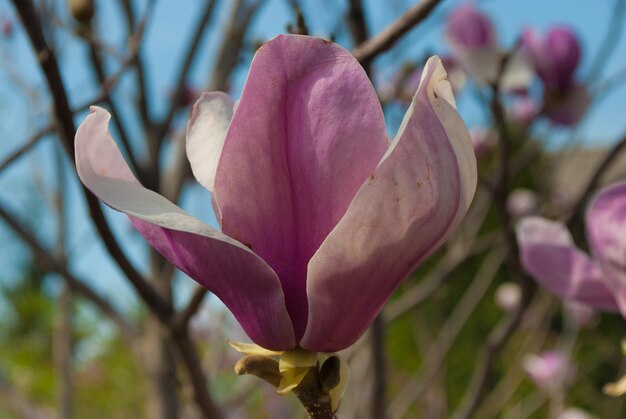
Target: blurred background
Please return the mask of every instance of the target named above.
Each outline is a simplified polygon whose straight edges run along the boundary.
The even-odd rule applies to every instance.
[[[247,339],[221,302],[151,252],[124,215],[101,206],[101,219],[89,208],[69,153],[68,119],[77,126],[94,103],[113,113],[112,132],[143,183],[174,201],[196,217],[217,227],[208,192],[193,179],[184,152],[185,126],[191,107],[202,91],[220,90],[239,97],[255,49],[279,33],[303,33],[330,39],[358,55],[359,47],[387,29],[419,4],[416,0],[14,0],[0,1],[0,418],[206,418],[208,403],[228,418],[305,418],[294,396],[278,397],[272,387],[252,377],[237,377],[232,369],[239,355],[227,345],[227,339]],[[605,396],[601,388],[619,377],[624,361],[619,347],[626,328],[620,315],[598,313],[584,306],[561,302],[522,277],[511,232],[519,216],[537,214],[569,221],[576,241],[585,248],[582,219],[588,200],[599,186],[626,177],[626,157],[620,155],[626,133],[626,2],[621,0],[431,1],[433,9],[385,49],[360,59],[378,92],[392,138],[417,87],[423,64],[430,55],[441,55],[455,90],[458,110],[469,127],[479,163],[480,185],[467,218],[453,238],[403,283],[369,333],[343,355],[351,364],[352,380],[338,418],[625,418],[622,399]],[[185,314],[184,336],[194,348],[183,360],[130,278],[134,271]],[[568,32],[570,48],[545,52],[555,60],[563,54],[567,85],[552,86],[526,43],[530,33],[543,40],[555,27]],[[490,77],[472,58],[488,63],[480,48],[488,49],[503,66]],[[50,94],[50,55],[54,55],[61,78]],[[116,257],[102,238],[109,228],[124,257]],[[67,98],[66,120],[58,115],[59,85]],[[15,4],[34,12],[22,22]],[[198,402],[198,379],[206,402]]]

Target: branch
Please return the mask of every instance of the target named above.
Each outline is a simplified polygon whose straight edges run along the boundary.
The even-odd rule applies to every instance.
[[[377,35],[358,45],[353,51],[355,58],[363,65],[370,63],[377,55],[388,50],[405,34],[428,17],[435,8],[443,0],[421,0],[419,3],[412,7],[403,15]]]
[[[208,381],[204,373],[200,367],[201,363],[194,345],[187,332],[187,328],[181,331],[173,331],[172,335],[173,341],[178,352],[183,361],[183,365],[186,370],[194,390],[194,398],[205,419],[217,419],[222,418],[222,414],[216,405],[209,392],[207,386]]]
[[[73,121],[73,114],[69,106],[65,88],[60,73],[54,52],[49,47],[43,35],[39,17],[31,0],[12,0],[17,11],[29,36],[32,45],[36,53],[43,71],[54,102],[55,115],[57,120],[62,142],[70,158],[74,161],[74,143],[75,129]],[[157,316],[165,320],[174,310],[169,303],[161,298],[132,265],[120,248],[107,223],[98,200],[83,186],[82,190],[86,198],[91,217],[109,253],[125,274],[140,296]]]
[[[195,290],[193,295],[186,307],[182,310],[177,313],[173,320],[173,330],[176,331],[186,329],[188,324],[191,319],[196,313],[201,306],[208,291],[206,288],[199,286]]]
[[[620,154],[626,147],[626,135],[624,135],[621,140],[612,147],[593,173],[585,188],[579,197],[573,205],[571,213],[566,223],[570,229],[575,229],[581,220],[584,212],[585,205],[598,186],[602,177],[615,161]]]

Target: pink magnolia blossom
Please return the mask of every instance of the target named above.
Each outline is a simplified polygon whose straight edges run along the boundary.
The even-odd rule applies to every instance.
[[[563,224],[538,217],[529,217],[522,220],[517,227],[517,236],[520,247],[521,261],[526,271],[551,292],[564,299],[578,302],[600,310],[615,311],[619,309],[626,318],[626,182],[613,185],[600,192],[589,207],[586,217],[587,238],[593,258],[576,247],[569,232]]]
[[[471,3],[467,3],[459,6],[449,15],[446,24],[446,35],[452,44],[465,49],[479,49],[491,47],[495,47],[497,43],[497,36],[491,19],[485,14],[480,11]]]
[[[429,59],[420,85],[395,138],[389,143],[381,106],[364,70],[348,51],[326,40],[302,36],[278,36],[261,47],[255,56],[238,105],[223,93],[205,93],[193,108],[187,129],[187,152],[195,178],[211,192],[221,232],[199,221],[161,196],[141,186],[130,171],[108,131],[109,113],[95,107],[79,128],[76,138],[76,162],[81,181],[107,205],[128,215],[144,238],[174,265],[218,296],[235,316],[250,338],[258,345],[273,350],[303,349],[330,352],[346,348],[360,337],[402,280],[444,241],[464,216],[476,186],[476,163],[468,132],[456,109],[446,73],[437,56]]]
[[[523,51],[535,69],[544,86],[544,113],[554,124],[568,126],[577,124],[584,116],[591,100],[590,95],[585,85],[575,81],[575,72],[580,61],[581,49],[578,38],[572,29],[562,26],[554,26],[543,38],[531,29],[525,30],[522,36]]]
[[[503,53],[498,44],[496,31],[490,18],[484,13],[476,8],[473,3],[466,3],[459,6],[447,17],[445,35],[452,48],[454,58],[468,75],[474,78],[480,84],[496,82]],[[500,88],[506,91],[524,91],[529,85],[533,75],[532,68],[522,54],[515,54],[508,62],[500,79]]]
[[[574,74],[580,61],[581,50],[578,38],[570,28],[562,26],[555,26],[549,30],[545,37],[541,38],[534,30],[530,29],[525,30],[522,37],[524,51],[534,66],[538,75],[548,90],[561,91],[567,91],[574,81]]]

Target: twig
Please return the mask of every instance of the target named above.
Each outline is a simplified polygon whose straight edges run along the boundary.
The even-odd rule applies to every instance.
[[[187,327],[191,319],[196,313],[201,306],[208,291],[206,288],[199,286],[195,290],[189,302],[183,310],[179,311],[173,319],[173,330],[181,330]]]
[[[178,352],[183,361],[183,365],[188,375],[194,390],[194,399],[202,411],[203,415],[206,419],[220,419],[222,415],[212,398],[208,390],[208,381],[200,367],[201,363],[194,344],[187,333],[187,328],[182,331],[175,331],[172,334],[173,341]]]
[[[55,125],[52,123],[48,125],[48,126],[34,134],[25,144],[21,146],[16,150],[9,154],[9,155],[0,165],[0,173],[2,172],[23,155],[36,145],[44,138],[55,131]]]
[[[602,177],[611,166],[626,146],[626,133],[620,141],[615,144],[600,163],[591,177],[585,188],[572,207],[572,210],[569,217],[566,222],[569,228],[573,230],[580,224],[584,211],[585,205],[598,186]]]
[[[419,3],[412,7],[403,15],[377,35],[358,45],[353,51],[354,56],[363,65],[367,64],[373,60],[377,55],[388,50],[406,33],[429,16],[435,7],[443,0],[421,0]]]

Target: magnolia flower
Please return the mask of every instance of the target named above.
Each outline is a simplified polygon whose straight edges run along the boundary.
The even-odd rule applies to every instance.
[[[573,368],[570,363],[568,355],[561,351],[545,351],[538,355],[530,354],[525,355],[522,362],[523,368],[533,381],[538,388],[552,390],[562,386],[569,380],[573,379]]]
[[[548,90],[567,91],[574,81],[574,75],[580,60],[581,51],[580,44],[576,35],[569,27],[555,26],[549,30],[545,37],[541,38],[533,29],[526,29],[522,35],[522,42],[524,51],[534,66],[539,77]]]
[[[530,29],[525,30],[522,36],[523,52],[533,65],[544,86],[544,114],[555,124],[570,126],[579,122],[585,114],[591,99],[586,86],[576,82],[574,75],[580,61],[581,51],[580,43],[575,33],[569,28],[562,26],[554,26],[543,39],[534,31]]]
[[[527,272],[546,288],[558,296],[566,300],[579,302],[598,310],[611,311],[619,311],[626,319],[626,181],[606,188],[597,195],[587,211],[586,220],[587,238],[593,257],[589,256],[575,246],[571,236],[564,225],[538,217],[525,218],[517,225],[517,236],[520,247],[521,262]],[[620,395],[626,393],[626,375],[617,383],[605,386],[605,393],[613,395]]]
[[[576,247],[569,232],[563,224],[538,217],[523,218],[517,226],[517,236],[520,247],[521,261],[526,271],[545,287],[563,299],[579,302],[600,310],[614,311],[621,310],[622,315],[626,315],[626,183],[619,183],[602,191],[595,199],[588,210],[586,218],[587,235],[594,259]]]
[[[251,340],[263,348],[282,351],[298,347],[309,351],[332,352],[347,348],[360,337],[404,278],[445,240],[460,221],[470,204],[476,185],[476,163],[468,132],[456,110],[447,75],[437,56],[429,59],[416,95],[395,138],[389,143],[382,111],[376,93],[363,69],[348,51],[326,40],[303,36],[278,36],[261,47],[255,56],[238,105],[223,93],[205,93],[193,107],[187,129],[187,152],[195,178],[210,191],[221,232],[197,220],[161,196],[141,186],[128,167],[108,131],[109,113],[95,106],[80,127],[76,137],[76,164],[82,182],[107,205],[128,215],[144,238],[175,266],[215,294],[230,309]]]
[[[457,7],[448,17],[445,32],[446,38],[451,45],[455,58],[467,74],[471,76],[479,83],[491,83],[497,80],[503,54],[497,42],[497,34],[490,18],[471,3],[466,3]],[[533,76],[532,68],[522,54],[515,54],[508,62],[499,81],[501,89],[508,91],[526,90]]]

